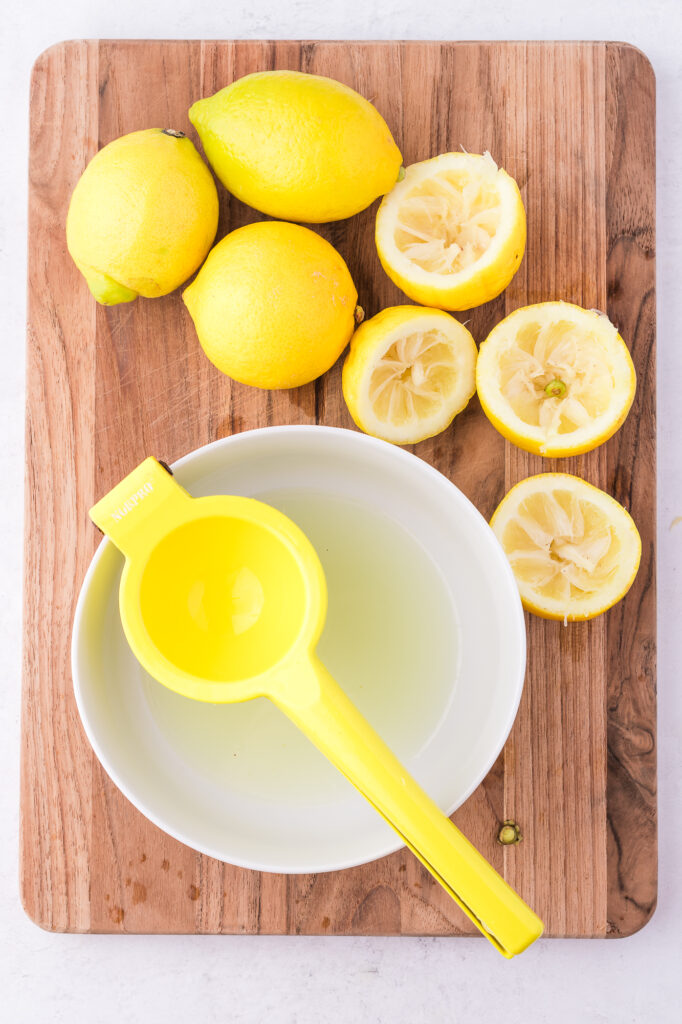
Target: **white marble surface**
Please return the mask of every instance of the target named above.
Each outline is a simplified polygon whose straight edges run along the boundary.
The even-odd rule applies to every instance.
[[[679,1020],[682,889],[679,873],[681,803],[682,667],[678,638],[682,616],[682,524],[670,526],[682,510],[682,289],[679,284],[682,223],[682,70],[679,41],[682,34],[682,7],[677,0],[602,0],[477,2],[382,0],[350,0],[337,4],[312,0],[254,0],[201,5],[194,0],[118,0],[104,5],[85,0],[26,0],[6,6],[2,18],[0,188],[1,224],[0,257],[4,326],[1,332],[0,473],[4,485],[0,513],[0,648],[4,670],[0,701],[3,741],[0,745],[0,985],[5,1019],[12,1024],[91,1021],[101,1024],[195,1020],[292,1024],[356,1021],[371,1024],[482,1021],[623,1024]],[[23,425],[27,120],[29,71],[34,58],[52,42],[73,37],[202,38],[622,39],[642,47],[653,63],[658,83],[659,599],[660,887],[658,913],[641,933],[621,941],[543,941],[519,959],[505,963],[481,940],[66,936],[43,933],[25,917],[18,900],[17,871]]]

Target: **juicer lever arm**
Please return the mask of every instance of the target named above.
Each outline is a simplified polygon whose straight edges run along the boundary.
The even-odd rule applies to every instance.
[[[296,666],[297,684],[287,688],[285,675],[270,697],[377,810],[489,941],[507,958],[520,953],[542,934],[543,926],[539,918],[483,857],[408,773],[388,747],[362,716],[314,654],[308,663]],[[301,685],[303,672],[308,675],[307,685]]]

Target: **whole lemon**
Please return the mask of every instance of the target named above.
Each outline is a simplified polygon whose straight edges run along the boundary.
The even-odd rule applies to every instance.
[[[97,301],[109,305],[131,301],[138,296],[155,297],[167,294],[187,280],[202,263],[216,234],[218,219],[218,195],[213,177],[189,138],[175,130],[149,129],[124,135],[102,148],[90,162],[78,182],[71,198],[66,224],[67,248]]]
[[[302,226],[284,222],[257,222],[229,233],[213,248],[198,275],[182,296],[192,317],[204,352],[220,371],[243,383],[265,389],[291,388],[313,381],[333,365],[351,338],[356,320],[357,292],[348,269],[340,254],[318,234]]]
[[[247,75],[212,96],[193,103],[188,116],[198,132],[209,161],[220,180],[239,199],[258,210],[280,219],[318,223],[343,219],[358,213],[391,189],[399,175],[402,158],[387,125],[374,106],[354,90],[330,78],[291,71],[268,71]]]

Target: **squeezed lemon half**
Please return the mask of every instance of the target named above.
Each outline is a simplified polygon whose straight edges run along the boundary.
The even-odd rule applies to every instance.
[[[412,444],[441,432],[467,404],[475,391],[476,345],[469,331],[449,314],[437,309],[406,305],[387,308],[362,324],[355,332],[343,369],[342,382],[344,397],[353,420],[364,432],[397,444]]]
[[[518,268],[524,252],[526,236],[526,217],[520,193],[515,180],[496,165],[490,154],[478,155],[461,152],[444,154],[407,167],[404,178],[383,199],[377,215],[375,237],[379,257],[388,276],[411,298],[426,305],[449,310],[464,310],[480,305],[499,295],[507,286]]]
[[[477,389],[483,409],[493,424],[506,438],[525,450],[549,457],[569,456],[592,450],[612,436],[625,420],[635,395],[636,373],[627,346],[605,314],[558,301],[528,306],[517,310],[498,324],[481,346],[477,369]]]
[[[560,473],[547,473],[526,478],[510,490],[493,514],[490,524],[507,555],[517,582],[524,607],[540,617],[568,621],[590,619],[611,607],[627,593],[637,573],[641,555],[641,541],[637,528],[627,511],[611,496],[573,475]]]

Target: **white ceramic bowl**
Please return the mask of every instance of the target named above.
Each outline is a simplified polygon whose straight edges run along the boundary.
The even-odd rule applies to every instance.
[[[327,623],[318,650],[331,672],[419,782],[449,815],[469,796],[490,769],[508,736],[521,697],[525,665],[525,628],[517,588],[503,551],[480,513],[454,485],[422,460],[400,449],[357,432],[316,426],[283,426],[240,433],[197,450],[174,464],[175,477],[194,495],[226,493],[256,497],[280,508],[302,527],[316,547],[328,577],[329,599]],[[118,592],[123,558],[111,542],[103,540],[86,574],[76,610],[72,642],[73,682],[80,715],[95,752],[113,781],[139,810],[169,834],[201,852],[249,868],[286,873],[315,872],[344,868],[388,854],[403,845],[391,829],[299,732],[264,698],[237,705],[201,705],[173,693],[146,675],[127,645],[118,614]]]

